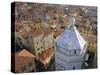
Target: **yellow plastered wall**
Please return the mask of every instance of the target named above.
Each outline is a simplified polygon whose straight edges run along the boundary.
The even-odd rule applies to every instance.
[[[96,42],[93,42],[89,41],[88,44],[88,48],[90,52],[95,52],[97,48],[96,47]]]

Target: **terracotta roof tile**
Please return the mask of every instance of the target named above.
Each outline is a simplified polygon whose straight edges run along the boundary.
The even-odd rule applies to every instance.
[[[23,50],[16,53],[15,54],[15,70],[17,70],[21,68],[25,65],[29,63],[30,62],[32,62],[35,58],[35,56],[31,54],[31,53],[24,49]]]
[[[43,28],[41,29],[32,29],[29,31],[27,31],[23,29],[20,33],[21,34],[23,38],[27,39],[29,36],[34,37],[38,36],[42,34],[45,36],[51,33],[53,31],[51,29]]]
[[[45,37],[47,35],[53,32],[52,31],[51,29],[44,28],[42,29],[41,29],[44,34]]]
[[[96,36],[92,35],[86,35],[82,34],[82,36],[83,36],[85,40],[93,42],[96,42],[97,38]]]
[[[36,57],[34,55],[27,51],[27,50],[24,49],[20,51],[15,54],[16,56],[20,56],[29,57]]]
[[[52,30],[54,33],[54,37],[56,37],[61,34],[64,30],[62,29],[58,29],[60,30]]]
[[[21,36],[26,39],[30,36],[35,37],[41,34],[42,34],[42,33],[41,29],[33,29],[29,31],[24,31],[24,30],[19,34],[23,35]]]
[[[53,53],[53,49],[49,49],[45,51],[41,51],[43,52],[39,55],[40,59],[42,59],[44,61]]]

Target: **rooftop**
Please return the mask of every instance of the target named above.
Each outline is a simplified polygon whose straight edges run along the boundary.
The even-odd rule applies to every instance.
[[[51,33],[53,31],[50,29],[44,28],[40,30],[44,33],[44,37],[45,36]]]
[[[28,57],[36,57],[34,55],[27,51],[27,50],[24,49],[18,52],[16,52],[15,56],[19,56]]]
[[[77,30],[75,26],[73,25],[76,23],[72,22],[70,26],[69,24],[69,27],[66,28],[62,34],[61,32],[61,36],[60,34],[56,39],[56,42],[57,46],[58,46],[67,50],[75,50],[80,49],[78,50],[82,49],[83,49],[83,48],[86,43],[82,36],[80,34]]]
[[[27,50],[24,49],[20,51],[15,53],[15,70],[17,70],[21,68],[25,65],[28,64],[28,63],[33,61],[35,57],[34,55],[27,51]]]
[[[85,40],[93,42],[96,42],[97,41],[97,37],[93,35],[88,35],[82,34],[82,36],[83,36]]]
[[[51,58],[49,57],[53,54],[54,50],[53,49],[49,49],[45,51],[41,51],[43,52],[40,54],[39,53],[40,61],[41,59],[43,64],[46,63],[47,64],[49,62],[44,62],[49,58]]]
[[[29,31],[27,31],[23,29],[20,33],[21,34],[23,38],[27,39],[29,36],[34,37],[38,36],[42,34],[45,36],[51,33],[53,31],[51,29],[43,28],[41,29],[32,29]]]
[[[30,36],[35,37],[41,34],[42,34],[42,33],[41,29],[31,29],[30,31],[26,31],[24,30],[21,32],[19,33],[23,36],[22,37],[26,39]]]

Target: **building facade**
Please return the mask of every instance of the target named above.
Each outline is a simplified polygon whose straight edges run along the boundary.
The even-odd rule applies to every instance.
[[[36,56],[36,60],[39,61],[44,65],[50,64],[49,63],[51,60],[54,54],[54,48],[53,50],[54,46],[53,48],[54,44],[53,33],[51,29],[41,28],[43,29],[35,29],[28,31],[23,31],[16,33],[16,40],[19,44],[24,46],[27,50]]]
[[[77,69],[81,69],[82,67],[82,65],[85,61],[85,57],[87,53],[87,46],[86,42],[83,38],[79,33],[74,25],[75,24],[75,20],[73,17],[71,21],[73,22],[69,23],[72,25],[70,25],[65,29],[63,33],[58,36],[55,40],[55,58],[56,70],[68,70]]]

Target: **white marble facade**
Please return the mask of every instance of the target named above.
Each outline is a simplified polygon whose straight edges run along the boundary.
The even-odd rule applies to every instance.
[[[75,20],[76,19],[72,18],[72,22],[71,25],[68,26],[62,34],[58,36],[55,40],[55,62],[56,66],[55,64],[56,70],[66,70],[81,69],[82,67],[83,62],[84,64],[84,58],[87,53],[85,52],[87,52],[86,48],[87,48],[86,42],[80,34],[76,28],[74,24],[75,24]]]

